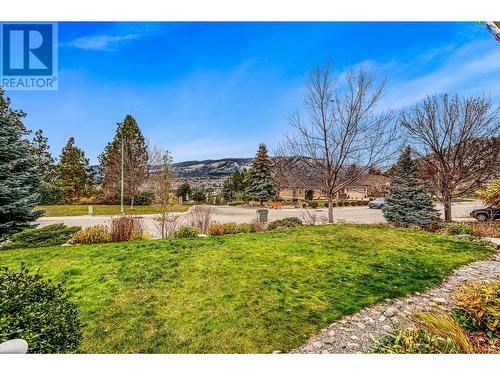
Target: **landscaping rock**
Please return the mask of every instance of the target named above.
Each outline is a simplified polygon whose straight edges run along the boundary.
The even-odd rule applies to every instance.
[[[446,302],[447,301],[443,298],[438,297],[434,297],[433,299],[432,297],[432,301],[438,304],[445,304]]]
[[[384,312],[384,315],[387,317],[392,317],[397,314],[398,310],[396,308],[390,307]]]
[[[452,293],[454,289],[469,280],[487,280],[500,278],[500,253],[488,259],[470,264],[458,269],[440,285],[424,292],[417,292],[408,296],[393,300],[384,300],[384,303],[365,308],[355,314],[348,316],[332,324],[315,337],[308,343],[300,348],[292,351],[292,353],[356,353],[369,351],[374,344],[374,340],[378,340],[392,330],[394,326],[399,325],[405,326],[411,324],[405,318],[417,311],[433,308],[449,309],[453,306]]]

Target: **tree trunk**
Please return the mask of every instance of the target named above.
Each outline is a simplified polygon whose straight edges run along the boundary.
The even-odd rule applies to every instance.
[[[134,202],[134,197],[132,194],[131,201],[131,210],[133,210]]]
[[[444,218],[445,222],[451,222],[452,220],[452,214],[451,207],[452,203],[451,201],[451,197],[445,196],[443,200],[444,212]]]
[[[331,195],[329,195],[328,198],[328,223],[332,224],[333,222],[333,199]]]

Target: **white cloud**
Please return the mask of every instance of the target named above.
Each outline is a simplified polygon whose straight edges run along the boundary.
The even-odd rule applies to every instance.
[[[112,51],[116,49],[121,42],[132,40],[136,40],[142,36],[139,34],[112,35],[97,35],[85,37],[81,37],[69,42],[63,45],[68,46],[86,50],[95,50]]]
[[[384,99],[384,104],[396,109],[413,104],[423,99],[428,95],[439,94],[444,92],[465,94],[487,94],[498,95],[498,87],[500,87],[500,50],[493,42],[491,46],[483,42],[473,42],[456,49],[450,50],[448,46],[441,51],[445,56],[441,63],[426,74],[408,78],[403,77],[404,75],[397,75],[390,80],[387,89],[388,94]],[[418,57],[413,61],[419,61]],[[437,54],[435,50],[432,54]],[[429,56],[426,52],[424,56]]]

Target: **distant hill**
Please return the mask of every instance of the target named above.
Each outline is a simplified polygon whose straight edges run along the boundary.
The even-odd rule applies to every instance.
[[[235,172],[240,171],[246,168],[249,168],[253,160],[252,158],[227,158],[225,159],[196,161],[188,161],[176,163],[173,164],[174,174],[179,177],[189,177],[212,176],[218,176],[234,174]]]
[[[246,168],[249,168],[253,160],[252,158],[225,158],[227,159],[210,160],[205,160],[199,161],[197,160],[180,162],[172,164],[174,173],[175,176],[184,178],[208,176],[224,176],[233,174]],[[101,176],[97,165],[91,165],[88,169],[93,176],[95,181],[99,180]]]

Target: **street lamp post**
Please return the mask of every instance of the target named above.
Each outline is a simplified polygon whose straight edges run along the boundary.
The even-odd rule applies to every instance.
[[[122,128],[121,145],[121,186],[120,207],[120,214],[124,216],[124,135],[123,130]]]

